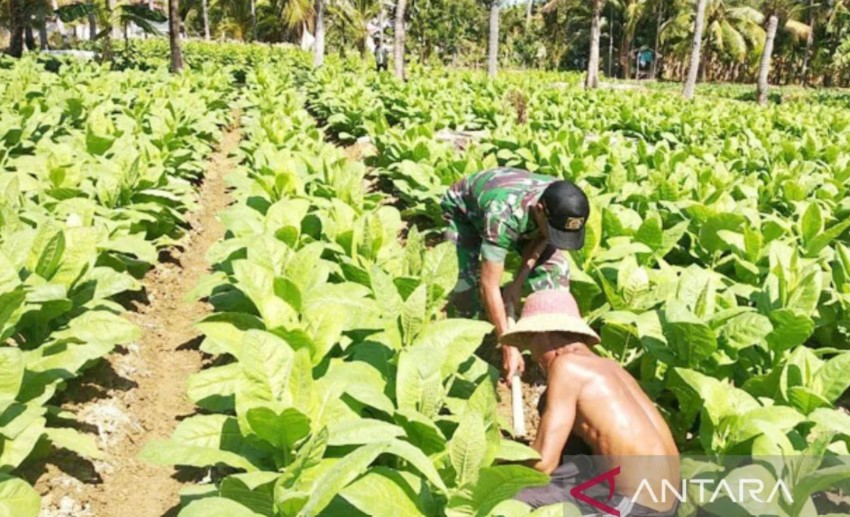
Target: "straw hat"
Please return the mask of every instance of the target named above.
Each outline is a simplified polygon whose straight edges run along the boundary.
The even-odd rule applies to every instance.
[[[531,339],[535,333],[552,332],[566,332],[579,334],[588,337],[586,344],[591,345],[598,344],[600,339],[590,326],[586,324],[582,318],[575,299],[567,289],[538,291],[527,297],[520,319],[500,337],[499,343],[524,349],[528,347]]]

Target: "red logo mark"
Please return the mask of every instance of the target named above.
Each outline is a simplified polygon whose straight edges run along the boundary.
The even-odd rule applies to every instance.
[[[615,477],[620,473],[621,469],[619,466],[574,487],[570,491],[570,495],[576,499],[590,505],[599,510],[609,515],[616,517],[620,517],[621,513],[618,509],[611,507],[604,503],[610,502],[615,493]],[[603,502],[591,498],[583,492],[591,487],[607,481],[609,489],[608,498]]]

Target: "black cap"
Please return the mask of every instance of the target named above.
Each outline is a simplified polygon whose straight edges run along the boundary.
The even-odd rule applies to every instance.
[[[570,181],[555,181],[545,189],[539,201],[543,205],[549,226],[549,243],[558,249],[575,250],[580,248],[584,245],[586,224],[589,216],[590,206],[587,196],[576,184]]]

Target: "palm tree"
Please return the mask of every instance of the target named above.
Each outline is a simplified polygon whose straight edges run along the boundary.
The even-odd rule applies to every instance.
[[[208,0],[201,0],[202,12],[202,16],[204,31],[204,38],[207,42],[211,39],[210,32],[209,16],[208,7]],[[149,0],[151,4],[153,0]]]
[[[599,69],[599,54],[600,36],[601,14],[603,6],[603,0],[594,0],[593,7],[593,12],[591,21],[590,48],[587,73],[585,87],[589,89],[598,88],[599,81],[598,77]]]
[[[489,10],[489,27],[488,50],[488,77],[495,78],[497,73],[498,59],[499,30],[500,4],[500,0],[491,0]]]
[[[369,22],[377,17],[380,18],[379,25],[383,28],[382,6],[380,1],[370,0],[348,0],[334,2],[328,6],[332,17],[340,20],[351,31],[359,45],[362,46],[361,51],[365,54],[367,52],[371,36],[369,32]]]
[[[10,43],[8,52],[12,57],[19,58],[23,55],[25,24],[24,0],[10,0],[9,8],[10,10]]]
[[[179,0],[168,0],[169,22],[169,32],[170,54],[171,58],[170,69],[172,73],[181,73],[184,66],[180,33],[181,20],[179,10]]]
[[[795,15],[799,13],[799,5],[792,0],[764,0],[763,6],[768,18],[765,42],[759,65],[757,88],[757,103],[766,105],[768,98],[768,79],[775,38],[779,25],[780,16],[786,18],[785,29],[797,35],[810,32],[810,27],[793,19]]]
[[[688,75],[683,92],[685,99],[689,100],[693,98],[694,92],[700,61],[701,47],[705,13],[707,0],[697,0],[696,13],[694,25],[693,38]]]
[[[394,56],[394,73],[396,77],[402,80],[404,79],[405,36],[405,27],[404,22],[405,12],[407,4],[407,0],[397,0],[394,21],[394,46],[393,50]]]
[[[324,9],[324,0],[315,0],[315,10],[316,14],[315,29],[315,36],[313,60],[314,69],[322,66],[324,61],[325,43]]]
[[[770,63],[779,20],[778,15],[775,11],[770,13],[768,20],[766,38],[760,61],[757,86],[757,102],[762,105],[767,103],[768,97],[768,76],[770,68]]]

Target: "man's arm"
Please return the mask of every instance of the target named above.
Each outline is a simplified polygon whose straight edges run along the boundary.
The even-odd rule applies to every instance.
[[[510,285],[507,288],[505,294],[505,303],[513,305],[513,307],[518,308],[523,285],[527,279],[537,262],[547,247],[548,243],[546,239],[541,237],[530,242],[526,245],[523,251],[521,266]]]
[[[532,446],[540,455],[541,459],[532,466],[548,475],[558,467],[563,449],[572,430],[575,420],[578,397],[582,381],[569,373],[569,366],[562,358],[558,358],[551,368],[547,382],[547,389],[546,408],[542,417],[535,440]]]
[[[485,309],[490,321],[495,327],[497,337],[500,337],[507,329],[507,321],[504,303],[500,287],[501,278],[504,270],[504,263],[484,259],[482,261],[481,274],[481,297],[483,301]]]
[[[504,268],[504,263],[485,259],[482,261],[481,274],[481,298],[490,321],[494,326],[498,338],[507,330],[507,316],[500,286],[501,279]],[[513,374],[524,372],[524,361],[521,354],[517,348],[510,346],[502,345],[502,367],[506,382],[511,386]]]

